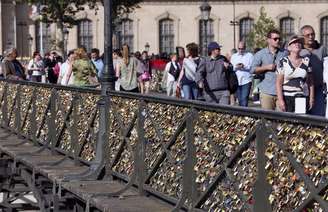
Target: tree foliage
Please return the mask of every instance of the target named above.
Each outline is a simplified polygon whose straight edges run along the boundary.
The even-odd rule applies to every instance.
[[[99,7],[103,6],[103,0],[17,0],[17,2],[28,3],[28,4],[38,6],[39,10],[40,17],[40,21],[44,23],[55,23],[57,26],[62,36],[57,45],[63,52],[63,43],[64,37],[63,32],[64,26],[69,28],[77,24],[79,20],[77,19],[76,15],[80,12],[86,9],[90,9],[95,11],[96,14],[99,9]],[[141,0],[113,0],[113,19],[118,17],[123,14],[131,12],[137,7]]]
[[[266,40],[266,36],[268,31],[276,28],[274,20],[272,18],[268,17],[266,12],[265,11],[264,7],[261,7],[260,11],[260,15],[248,37],[246,41],[248,46],[248,47],[255,48],[263,48],[266,46],[267,46]]]
[[[99,9],[99,6],[103,6],[103,0],[17,0],[21,2],[26,2],[32,5],[41,6],[40,12],[42,16],[42,21],[48,23],[57,23],[61,22],[65,26],[69,27],[73,25],[77,24],[76,14],[79,12],[84,10],[88,8],[95,11],[96,14]],[[128,13],[132,11],[137,7],[141,0],[113,0],[113,11],[114,17],[118,17],[124,13]]]

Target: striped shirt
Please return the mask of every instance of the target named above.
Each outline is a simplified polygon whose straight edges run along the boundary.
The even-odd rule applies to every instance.
[[[277,68],[277,74],[279,74],[284,75],[283,90],[283,91],[284,96],[294,96],[298,94],[306,96],[308,96],[309,93],[308,88],[306,81],[308,74],[312,72],[312,70],[310,66],[310,59],[307,57],[302,57],[302,62],[298,67],[294,67],[289,58],[287,57],[283,57],[280,61]]]

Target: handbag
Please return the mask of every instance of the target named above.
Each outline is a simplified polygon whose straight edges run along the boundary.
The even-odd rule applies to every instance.
[[[53,69],[53,71],[56,77],[58,77],[60,72],[60,65],[58,62]]]
[[[177,98],[181,98],[181,89],[178,85],[176,89],[176,96]]]
[[[89,83],[91,86],[95,86],[99,85],[99,84],[98,80],[96,76],[93,76],[89,75],[88,78]]]
[[[151,77],[149,72],[147,71],[145,71],[141,76],[141,80],[144,81],[149,81]]]

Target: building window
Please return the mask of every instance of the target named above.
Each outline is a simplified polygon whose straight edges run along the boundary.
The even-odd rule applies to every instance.
[[[36,33],[35,31],[36,37],[36,50],[42,53],[46,53],[51,51],[52,44],[51,41],[51,32],[50,25],[42,22],[36,22],[35,27]],[[40,44],[41,42],[41,35],[42,37],[42,50]],[[42,36],[41,33],[40,28],[42,26]],[[41,23],[41,25],[40,27],[40,23]]]
[[[88,53],[89,52],[90,52],[93,47],[93,40],[92,25],[92,21],[87,19],[83,20],[81,20],[78,25],[78,46],[81,47],[85,47]]]
[[[204,56],[208,55],[207,54],[207,44],[208,44],[213,41],[214,41],[214,35],[213,24],[213,20],[210,19],[207,23],[208,24],[205,24],[205,20],[200,20],[199,23],[199,37],[200,49],[200,53]]]
[[[131,52],[134,52],[134,47],[133,43],[134,39],[133,30],[133,21],[129,19],[123,19],[121,23],[120,36],[120,46],[121,48],[123,44],[127,44],[128,45]]]
[[[160,40],[159,47],[160,53],[165,53],[169,54],[174,52],[174,24],[173,20],[169,19],[164,19],[159,21],[159,42]]]
[[[320,23],[320,32],[321,44],[327,47],[328,47],[328,16],[324,16],[326,17],[321,18]]]
[[[294,35],[294,19],[290,17],[285,17],[280,20],[280,28],[282,40],[282,43],[284,43],[288,41],[290,37]]]
[[[247,38],[249,34],[253,28],[254,24],[254,20],[251,18],[248,17],[246,18],[241,19],[239,25],[240,23],[239,36],[240,41],[247,41]]]

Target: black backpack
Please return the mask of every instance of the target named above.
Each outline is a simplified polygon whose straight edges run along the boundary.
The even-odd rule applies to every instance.
[[[225,70],[227,71],[225,71],[228,84],[228,89],[230,92],[232,94],[236,92],[238,87],[238,80],[237,76],[235,72],[231,66],[230,66]]]

